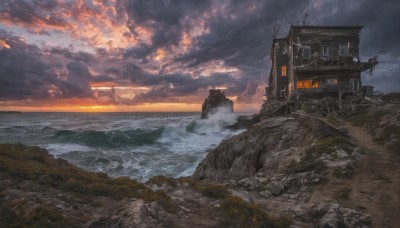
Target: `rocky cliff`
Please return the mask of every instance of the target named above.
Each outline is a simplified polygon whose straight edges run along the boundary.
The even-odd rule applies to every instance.
[[[216,112],[218,108],[225,108],[232,112],[233,112],[233,103],[230,99],[226,98],[224,92],[218,89],[210,89],[209,91],[209,95],[205,100],[203,103],[202,108],[201,118],[203,119],[207,118],[210,114],[212,114]]]
[[[268,213],[274,215],[287,215],[293,220],[293,227],[394,227],[400,222],[393,210],[397,211],[400,204],[400,153],[400,109],[398,103],[386,103],[366,102],[361,98],[357,104],[353,98],[340,110],[333,107],[313,104],[314,111],[293,111],[294,106],[283,104],[269,108],[264,106],[262,112],[249,119],[248,123],[255,122],[246,131],[223,142],[215,149],[210,152],[197,168],[193,176],[199,181],[224,183],[236,195],[250,202],[256,202]]]

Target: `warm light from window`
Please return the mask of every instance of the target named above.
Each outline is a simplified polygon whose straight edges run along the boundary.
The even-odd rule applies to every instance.
[[[312,88],[312,80],[301,80],[297,81],[297,88],[301,88],[299,89],[306,88]]]
[[[286,65],[283,65],[281,68],[281,75],[283,76],[287,76],[287,69]]]
[[[319,88],[320,86],[319,87],[319,82],[314,82],[312,86],[314,88]]]

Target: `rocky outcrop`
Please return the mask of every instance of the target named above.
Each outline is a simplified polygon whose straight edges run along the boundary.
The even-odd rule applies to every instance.
[[[222,142],[217,148],[210,152],[206,157],[199,165],[194,173],[194,177],[207,180],[236,179],[255,176],[261,170],[265,172],[271,171],[276,172],[284,172],[293,166],[293,164],[300,161],[301,157],[305,155],[305,150],[307,149],[321,137],[340,137],[344,134],[314,117],[305,115],[301,115],[297,118],[289,117],[285,117],[266,119],[257,124],[253,125],[249,130]],[[300,166],[306,164],[302,163]]]
[[[278,118],[274,119],[267,119],[255,125],[247,131],[221,143],[216,149],[208,153],[207,157],[199,164],[193,176],[199,179],[219,180],[222,179],[239,179],[253,176],[262,168],[266,169],[273,168],[273,164],[267,164],[276,159],[270,160],[268,156],[273,156],[276,158],[279,153],[282,158],[290,155],[290,147],[302,147],[312,142],[315,137],[313,134],[309,134],[310,130],[302,127],[300,122],[293,118]]]
[[[210,89],[209,91],[209,95],[205,100],[203,103],[202,108],[201,118],[203,119],[207,118],[210,114],[212,114],[216,112],[218,108],[225,108],[232,112],[233,112],[233,103],[230,99],[226,98],[224,92],[218,89]]]
[[[319,194],[316,188],[329,181],[351,176],[356,168],[357,161],[363,158],[362,150],[354,145],[344,131],[338,130],[317,117],[303,113],[292,113],[292,117],[261,118],[259,123],[253,125],[246,131],[223,142],[216,148],[210,152],[197,168],[193,176],[201,181],[210,182],[227,183],[234,194],[250,202],[255,202],[263,204],[265,210],[269,213],[278,215],[287,214],[294,220],[294,227],[310,226],[312,224],[322,227],[352,227],[356,226],[367,227],[370,223],[370,217],[366,214],[356,210],[343,207],[340,203],[336,203],[335,194],[339,197],[346,197],[348,189],[340,189],[330,190],[322,196],[313,196]],[[325,204],[318,205],[319,200],[326,200]]]

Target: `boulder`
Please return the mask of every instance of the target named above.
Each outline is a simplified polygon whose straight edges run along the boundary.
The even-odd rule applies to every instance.
[[[331,208],[328,211],[321,220],[320,225],[320,227],[327,228],[334,228],[345,227],[343,220],[343,217],[340,211],[340,206],[337,204],[332,204]]]
[[[202,106],[202,109],[201,118],[204,119],[208,118],[209,115],[214,113],[217,112],[218,108],[225,108],[232,112],[233,112],[233,101],[225,97],[225,96],[224,92],[218,89],[210,89],[209,91],[209,95],[205,100]]]
[[[283,192],[285,188],[284,185],[277,183],[272,183],[267,186],[267,190],[269,190],[273,196],[278,196]]]

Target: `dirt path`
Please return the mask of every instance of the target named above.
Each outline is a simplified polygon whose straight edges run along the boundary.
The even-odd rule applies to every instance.
[[[358,146],[364,150],[365,158],[358,163],[358,172],[350,179],[345,180],[343,184],[351,189],[348,202],[344,203],[345,206],[355,206],[371,215],[373,227],[400,227],[400,159],[396,158],[393,152],[388,150],[382,145],[377,144],[373,142],[371,135],[366,132],[362,129],[347,123],[344,125],[348,130],[351,137],[356,141]]]
[[[371,135],[361,128],[352,125],[348,123],[342,123],[340,127],[347,128],[349,134],[359,147],[363,148],[364,158],[357,162],[357,169],[354,175],[349,178],[333,178],[327,184],[317,187],[314,191],[308,202],[312,205],[319,202],[326,201],[334,201],[338,202],[345,207],[354,209],[370,215],[372,219],[372,227],[379,228],[396,228],[400,227],[400,158],[395,156],[394,152],[387,149],[382,145],[377,144],[373,142]]]

